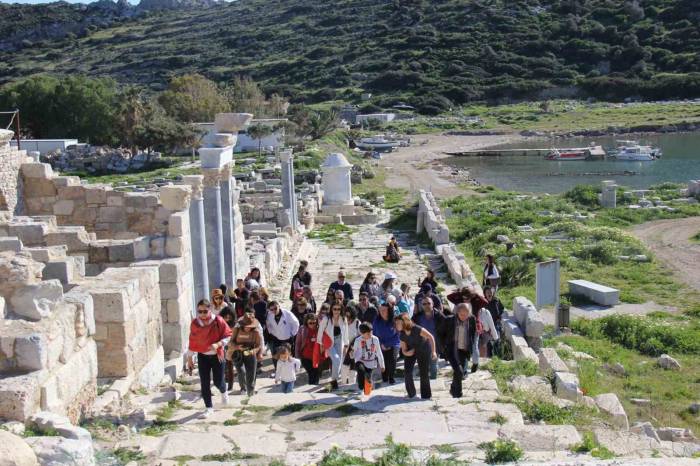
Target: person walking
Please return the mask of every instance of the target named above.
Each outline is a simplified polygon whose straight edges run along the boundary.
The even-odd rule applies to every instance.
[[[353,372],[354,372],[353,344],[360,335],[359,328],[361,322],[357,317],[357,313],[354,307],[349,307],[345,309],[344,314],[348,329],[348,347],[344,355],[343,363],[341,373],[341,381],[345,381],[345,383],[350,384],[351,380],[355,380],[356,376]]]
[[[416,395],[416,391],[413,378],[413,369],[417,362],[419,372],[421,397],[423,399],[430,399],[432,395],[430,383],[430,361],[437,361],[437,356],[435,339],[430,332],[414,323],[407,315],[403,314],[394,318],[395,327],[400,336],[400,344],[401,350],[404,356],[404,380],[408,398],[414,398]]]
[[[384,280],[381,285],[381,295],[379,298],[380,301],[386,301],[387,297],[392,294],[392,292],[395,286],[395,282],[397,278],[396,274],[392,272],[387,272],[385,275]]]
[[[250,271],[245,280],[246,287],[251,291],[256,290],[263,286],[262,280],[262,276],[259,268],[255,267],[250,270]]]
[[[263,345],[262,337],[259,329],[260,325],[253,313],[249,310],[239,319],[231,337],[231,342],[228,347],[226,359],[231,361],[236,368],[238,379],[241,389],[241,393],[246,393],[248,397],[252,396],[255,392],[255,385],[257,374],[257,356]]]
[[[317,312],[317,306],[313,293],[312,289],[310,285],[305,285],[303,288],[303,297],[306,299],[307,303],[311,308],[313,313],[316,314]]]
[[[373,296],[380,297],[382,293],[381,287],[377,281],[376,273],[370,271],[366,276],[360,288],[360,293],[365,292],[369,297]]]
[[[495,263],[495,257],[491,254],[487,254],[485,257],[485,262],[483,272],[483,279],[482,286],[484,287],[489,285],[492,289],[495,296],[498,289],[500,282],[500,274],[498,269]]]
[[[318,325],[318,319],[316,315],[308,313],[305,317],[304,324],[300,329],[296,336],[295,343],[295,356],[301,360],[301,364],[307,373],[308,377],[308,383],[311,385],[319,385],[320,371],[318,366],[314,366],[314,351],[321,351],[317,347]]]
[[[202,299],[197,304],[197,316],[191,321],[187,359],[187,368],[191,371],[194,367],[194,355],[197,354],[201,392],[206,408],[203,414],[206,418],[213,413],[211,382],[221,393],[221,400],[223,405],[228,405],[229,397],[226,388],[224,376],[224,348],[228,343],[233,332],[221,316],[213,314],[211,304],[207,299]]]
[[[491,314],[499,339],[491,342],[491,343],[487,348],[487,353],[488,357],[493,356],[494,351],[499,355],[500,341],[500,335],[502,335],[502,317],[505,310],[504,306],[500,300],[495,296],[492,289],[488,286],[483,289],[484,293],[484,296],[488,302],[487,308]]]
[[[447,300],[456,305],[462,303],[470,303],[470,309],[480,309],[488,306],[488,302],[483,295],[479,294],[472,286],[465,286],[447,295]]]
[[[279,347],[275,356],[277,360],[277,367],[275,380],[277,384],[281,384],[281,391],[284,393],[289,393],[293,392],[297,374],[301,367],[300,360],[291,356],[291,348],[288,344],[284,344]]]
[[[293,275],[291,283],[289,299],[293,301],[302,295],[304,286],[310,286],[312,278],[310,273],[307,271],[308,265],[308,261],[302,260],[296,273]]]
[[[340,378],[343,359],[348,346],[348,328],[344,313],[344,307],[341,303],[336,303],[331,306],[331,312],[328,317],[321,319],[317,337],[317,341],[321,343],[331,360],[331,388],[334,390],[338,389],[338,381]]]
[[[225,379],[227,391],[231,391],[233,387],[235,375],[234,367],[232,362],[230,359],[226,359],[225,364]],[[226,306],[220,311],[218,315],[224,319],[228,326],[232,329],[236,326],[237,322],[236,321],[237,319],[233,311],[230,306]],[[231,343],[231,340],[229,340],[229,343],[224,349],[226,352]]]
[[[433,301],[427,296],[421,300],[421,311],[414,313],[413,321],[432,335],[439,349],[441,346],[438,341],[438,331],[444,324],[445,315],[433,308]],[[437,377],[437,359],[431,359],[429,371],[430,379],[435,380]]]
[[[499,334],[494,323],[490,312],[488,308],[484,307],[477,312],[477,326],[479,354],[480,357],[487,357],[492,342],[497,342],[499,339]]]
[[[372,391],[372,372],[379,368],[383,374],[386,368],[380,341],[378,337],[373,334],[373,327],[371,323],[364,322],[360,325],[359,330],[361,335],[356,342],[354,349],[354,357],[357,376],[358,389],[363,390],[367,397]]]
[[[388,303],[382,303],[379,308],[379,313],[373,324],[373,332],[378,338],[380,343],[386,370],[382,373],[382,381],[386,383],[395,384],[395,377],[396,364],[400,343],[399,335],[394,326],[393,319],[393,314]]]
[[[421,287],[419,292],[415,298],[415,308],[416,312],[420,312],[421,307],[421,303],[424,297],[429,297],[433,304],[432,308],[437,311],[441,311],[443,310],[441,298],[435,294],[432,286],[428,283],[424,283]]]
[[[279,347],[284,344],[293,345],[295,337],[299,329],[299,321],[290,311],[282,309],[276,301],[271,301],[268,305],[268,311],[266,325],[268,332],[272,353],[276,354]],[[276,370],[277,360],[273,358],[273,363]]]
[[[447,358],[452,368],[453,374],[450,393],[455,398],[459,398],[463,395],[462,386],[462,381],[466,374],[464,368],[467,362],[471,358],[477,362],[472,365],[472,373],[478,369],[478,336],[476,332],[476,319],[471,313],[470,303],[461,303],[456,306],[454,315],[446,317],[442,326],[439,330],[439,342],[443,345],[442,352]]]
[[[362,322],[373,323],[378,313],[377,308],[370,303],[370,295],[366,292],[360,292],[359,301],[356,307],[357,311],[357,318]]]
[[[224,308],[228,308],[232,310],[228,302],[226,302],[225,293],[219,288],[214,288],[211,293],[211,297],[212,311],[216,314],[220,315]]]
[[[311,307],[307,301],[305,297],[301,297],[294,301],[292,311],[299,321],[300,322],[304,322],[304,316],[309,313],[314,313]]]
[[[245,312],[245,310],[248,306],[250,292],[245,286],[245,281],[242,279],[237,279],[237,284],[236,288],[232,292],[232,301],[237,318],[242,317]]]
[[[421,281],[420,280],[418,285],[422,291],[423,285],[428,284],[430,285],[433,292],[437,292],[438,284],[435,278],[435,272],[431,269],[427,269],[426,273],[426,277]]]
[[[354,299],[352,287],[350,283],[345,280],[346,276],[344,271],[340,270],[337,275],[337,281],[333,282],[329,287],[329,290],[335,291],[339,290],[343,291],[344,299],[344,304],[347,304],[347,302]]]

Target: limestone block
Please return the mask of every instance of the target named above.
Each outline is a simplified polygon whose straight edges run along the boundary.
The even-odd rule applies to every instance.
[[[167,256],[172,257],[180,257],[184,256],[187,250],[187,243],[189,240],[189,238],[183,237],[177,237],[169,236],[166,240],[165,248],[165,252]]]
[[[90,236],[83,226],[60,226],[56,232],[48,232],[45,236],[45,241],[47,246],[65,245],[69,253],[80,252],[86,252],[89,250]]]
[[[542,348],[539,353],[539,363],[540,371],[545,373],[554,372],[568,372],[568,368],[558,355],[554,348]]]
[[[511,380],[508,384],[509,388],[514,391],[520,391],[543,398],[549,398],[552,394],[551,385],[544,377],[538,376],[532,376],[528,377],[523,375],[518,375]]]
[[[189,209],[189,203],[191,195],[191,187],[188,185],[168,185],[160,187],[160,198],[162,206],[172,211],[181,211]]]
[[[63,465],[80,466],[95,466],[93,445],[91,441],[70,439],[62,437],[30,437],[26,441],[31,447],[42,465],[53,466]]]
[[[19,252],[22,248],[22,243],[20,239],[16,237],[0,237],[0,252],[10,251],[13,252]]]
[[[58,200],[53,206],[53,211],[54,215],[70,216],[73,212],[75,207],[75,201],[71,200]]]
[[[31,320],[39,320],[50,315],[56,304],[63,298],[63,289],[59,280],[48,280],[35,284],[26,286],[17,290],[11,297],[11,304],[13,312],[21,316]]]
[[[73,186],[68,186],[64,183],[60,183],[65,186],[58,187],[58,198],[62,200],[79,200],[84,203],[85,201],[85,194],[84,189],[81,185]],[[58,186],[55,178],[54,180],[54,185]]]
[[[48,346],[45,338],[42,334],[36,333],[28,335],[15,337],[15,358],[18,369],[28,371],[33,371],[40,370],[48,366]]]
[[[528,451],[554,451],[567,449],[581,442],[581,437],[574,426],[568,425],[537,425],[537,424],[522,426],[505,424],[500,430],[500,433],[503,437],[514,440],[519,443],[522,448]]]
[[[106,205],[112,207],[120,207],[124,206],[124,199],[123,195],[119,195],[115,193],[115,195],[111,195],[107,196],[106,201]]]
[[[89,245],[88,255],[90,263],[97,264],[109,262],[109,251],[108,246],[94,243]]]
[[[569,372],[555,372],[555,387],[557,396],[561,398],[573,401],[580,401],[583,394],[580,388],[578,377],[574,374]]]
[[[135,256],[134,243],[129,241],[130,242],[115,242],[107,246],[109,261],[112,262],[134,262]]]
[[[163,377],[165,371],[164,364],[165,360],[164,355],[164,351],[162,346],[158,346],[156,350],[152,355],[151,359],[142,367],[137,377],[137,381],[140,386],[147,388],[154,388],[159,384]]]
[[[56,259],[66,258],[67,247],[64,245],[60,245],[58,246],[43,247],[29,248],[24,248],[31,256],[35,261],[41,262],[45,263]]]
[[[120,207],[112,206],[105,206],[99,207],[98,214],[98,221],[105,223],[118,223],[124,221],[126,216],[124,209]]]
[[[8,313],[7,308],[6,302],[4,298],[0,296],[0,319],[5,319]],[[0,345],[0,353],[4,353],[1,342]],[[0,338],[0,343],[2,340],[2,338]]]
[[[85,195],[85,199],[88,204],[103,204],[107,203],[107,196],[108,192],[111,192],[111,187],[104,185],[99,185],[97,186],[85,186],[84,189]]]
[[[145,236],[144,237],[135,238],[133,245],[134,247],[134,260],[144,260],[150,257],[150,238]]]
[[[126,289],[115,289],[111,288],[105,289],[89,289],[89,293],[93,299],[94,307],[95,320],[97,324],[111,322],[124,322],[130,305],[128,295]]]
[[[594,397],[596,403],[600,410],[610,415],[614,424],[625,430],[629,430],[629,423],[628,418],[621,403],[620,402],[616,394],[612,393],[608,393],[606,394],[602,394]]]
[[[42,163],[25,163],[20,166],[21,174],[26,178],[52,178],[54,175],[52,170],[51,165]]]
[[[39,466],[38,460],[34,452],[24,439],[12,433],[0,429],[0,465],[5,466]]]
[[[9,236],[15,236],[19,238],[25,246],[38,246],[43,245],[44,240],[49,230],[47,224],[42,222],[35,222],[12,223],[9,227]]]
[[[511,344],[513,354],[513,358],[517,361],[518,360],[531,360],[537,364],[539,363],[539,359],[536,353],[530,348],[522,337],[514,337],[514,340],[519,344]],[[518,341],[522,339],[522,343]]]
[[[612,306],[619,303],[619,290],[585,280],[572,280],[568,281],[570,294],[575,295],[583,296],[596,303],[605,306]]]
[[[76,305],[78,312],[82,313],[82,320],[86,328],[89,335],[93,335],[96,333],[94,309],[94,302],[92,296],[88,293],[87,293],[75,288],[64,295],[64,300],[68,303]]]
[[[189,212],[179,212],[170,216],[168,224],[168,235],[177,237],[188,236],[189,234]]]
[[[60,281],[63,286],[74,283],[75,273],[75,259],[71,256],[46,263],[42,274],[43,280],[48,280],[55,279]],[[83,263],[83,271],[84,269],[84,261]]]
[[[40,399],[39,380],[38,382],[39,372],[31,372],[33,373],[14,376],[6,376],[0,377],[0,412],[5,419],[23,421],[37,409]]]
[[[55,186],[51,181],[39,178],[33,178],[24,184],[24,193],[27,198],[33,198],[39,202],[33,204],[29,210],[33,212],[41,210],[39,206],[42,204],[42,199],[45,197],[55,198],[57,195],[57,190]]]
[[[165,256],[165,247],[166,237],[157,237],[151,238],[150,245],[150,257],[156,258],[160,258]]]

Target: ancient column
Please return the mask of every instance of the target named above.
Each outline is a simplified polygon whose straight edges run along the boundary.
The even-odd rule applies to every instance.
[[[208,271],[209,283],[211,287],[217,287],[225,281],[224,239],[223,230],[221,192],[220,184],[222,177],[222,170],[219,168],[202,168],[202,172],[204,176],[203,185],[204,185],[203,194],[205,231],[207,258],[209,266]]]
[[[294,184],[293,157],[293,151],[289,149],[280,152],[282,187],[282,200],[284,208],[288,211],[291,226],[296,230],[298,225],[297,202]]]
[[[231,289],[235,288],[236,282],[235,252],[234,235],[233,200],[232,197],[234,186],[234,182],[231,175],[233,161],[222,168],[222,173],[220,185],[220,189],[222,216],[223,252],[224,257],[225,279],[224,283]]]
[[[189,208],[190,228],[192,256],[192,263],[194,283],[194,309],[197,301],[204,298],[208,298],[210,290],[209,287],[206,244],[205,233],[205,223],[203,197],[203,175],[188,175],[183,177],[184,183],[192,186],[192,201]]]

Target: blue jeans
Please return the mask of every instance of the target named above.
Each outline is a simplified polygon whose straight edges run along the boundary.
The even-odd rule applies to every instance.
[[[289,393],[293,392],[295,382],[293,381],[289,382],[281,382],[282,392],[285,393]]]

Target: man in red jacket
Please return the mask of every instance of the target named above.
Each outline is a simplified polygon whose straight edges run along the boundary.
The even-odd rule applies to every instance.
[[[201,395],[204,401],[206,409],[203,416],[208,417],[213,413],[211,386],[212,380],[221,393],[222,405],[227,405],[229,401],[224,375],[224,348],[233,332],[223,318],[212,313],[210,302],[202,298],[197,305],[197,317],[192,320],[190,328],[189,345],[189,350],[187,354],[187,365],[189,370],[194,369],[194,356],[196,352],[198,361],[201,390]]]

